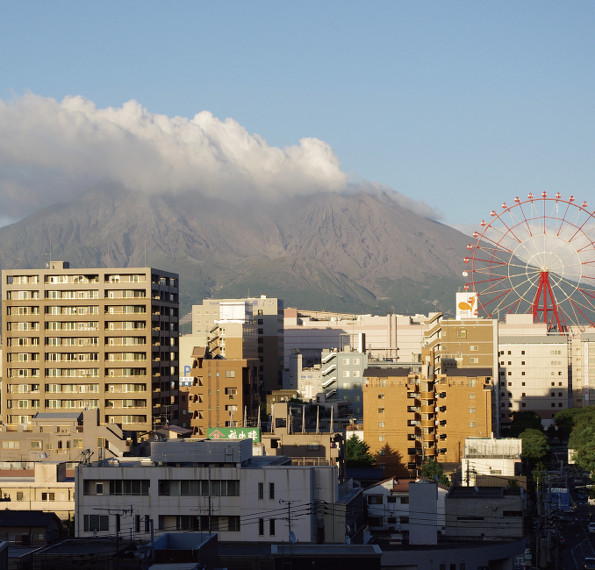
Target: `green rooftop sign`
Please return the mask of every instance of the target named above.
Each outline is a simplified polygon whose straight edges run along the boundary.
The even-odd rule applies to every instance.
[[[234,440],[251,439],[258,444],[261,440],[261,432],[260,428],[248,427],[228,427],[222,428],[219,427],[215,428],[207,428],[207,439],[227,439]]]

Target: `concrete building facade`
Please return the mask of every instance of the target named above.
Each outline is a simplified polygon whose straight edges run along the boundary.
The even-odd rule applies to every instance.
[[[515,438],[497,439],[493,438],[467,438],[465,441],[463,458],[461,463],[462,481],[463,486],[475,486],[478,475],[488,475],[506,478],[514,478],[520,471],[522,447],[522,440]]]
[[[178,342],[178,275],[149,268],[71,268],[67,262],[52,261],[46,269],[2,270],[2,299],[4,331],[2,406],[2,420],[10,430],[29,424],[37,411],[100,409],[101,424],[121,424],[125,430],[148,432],[153,426],[177,419]]]
[[[514,412],[528,411],[537,413],[542,419],[551,421],[556,413],[571,406],[572,390],[568,335],[546,335],[536,336],[499,336],[499,372],[498,387],[501,425],[506,426],[512,422]]]
[[[76,537],[114,535],[118,529],[127,536],[148,539],[151,530],[143,524],[146,519],[154,521],[155,535],[178,530],[199,530],[217,532],[220,542],[273,542],[288,541],[292,532],[296,542],[316,542],[320,526],[325,524],[324,513],[317,505],[335,505],[339,494],[336,467],[326,466],[296,467],[286,457],[253,457],[251,441],[179,441],[151,443],[151,458],[113,460],[78,466],[76,480]],[[340,535],[342,543],[345,536],[345,517]],[[337,534],[328,529],[324,534],[329,537]]]
[[[401,363],[419,362],[427,318],[422,315],[409,316],[392,314],[382,316],[342,314],[286,309],[284,325],[285,333],[285,346],[284,367],[288,369],[291,355],[298,352],[304,355],[304,366],[310,366],[309,358],[314,358],[319,361],[322,349],[357,349],[360,336],[365,335],[365,347],[361,351],[378,360],[390,360]]]
[[[100,459],[122,456],[129,451],[132,441],[126,438],[120,426],[114,424],[100,425],[99,409],[93,409],[73,412],[38,412],[32,417],[31,422],[25,425],[26,429],[14,431],[0,431],[0,475],[25,475],[27,471],[33,470],[35,462],[51,461],[70,462],[81,460],[85,455]]]

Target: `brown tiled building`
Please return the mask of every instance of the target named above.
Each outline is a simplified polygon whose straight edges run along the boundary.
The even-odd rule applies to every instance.
[[[205,347],[195,347],[192,355],[193,359],[191,372],[192,380],[190,386],[180,386],[180,410],[182,426],[191,429],[194,435],[206,436],[208,427],[223,427],[242,426],[245,414],[252,419],[256,416],[258,403],[257,382],[258,358],[223,358],[215,356]]]
[[[491,369],[450,369],[448,373],[428,378],[427,373],[413,374],[404,369],[394,368],[369,368],[363,373],[367,380],[363,387],[364,417],[364,436],[372,454],[377,455],[377,464],[386,468],[387,474],[403,476],[416,471],[426,459],[433,458],[442,463],[460,462],[463,452],[465,437],[489,436],[492,430],[491,413],[492,404],[491,399],[492,390]]]

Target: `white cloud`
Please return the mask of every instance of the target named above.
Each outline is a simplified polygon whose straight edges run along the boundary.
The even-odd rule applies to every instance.
[[[94,103],[80,96],[70,96],[61,101],[29,94],[11,101],[0,101],[0,211],[5,219],[18,219],[44,206],[68,200],[100,184],[116,184],[132,190],[151,192],[196,190],[202,194],[228,199],[247,198],[272,198],[326,192],[345,192],[353,189],[332,148],[326,142],[313,138],[302,138],[298,144],[283,149],[271,146],[259,135],[250,133],[233,119],[220,120],[207,111],[200,112],[191,119],[152,114],[133,99],[117,108],[98,109]]]

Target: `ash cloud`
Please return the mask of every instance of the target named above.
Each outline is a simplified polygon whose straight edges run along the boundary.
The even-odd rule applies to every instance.
[[[11,101],[0,101],[0,209],[2,221],[17,220],[44,206],[68,201],[91,188],[103,184],[119,185],[132,190],[156,193],[162,192],[191,191],[224,199],[273,199],[324,192],[349,192],[358,189],[374,188],[374,184],[349,181],[331,147],[320,139],[302,138],[298,144],[283,148],[271,146],[259,135],[250,133],[233,119],[220,120],[205,110],[191,118],[173,117],[151,113],[132,99],[120,107],[100,109],[91,101],[79,96],[69,96],[60,101],[31,93]],[[395,192],[395,199],[411,203],[416,210],[421,205]]]

